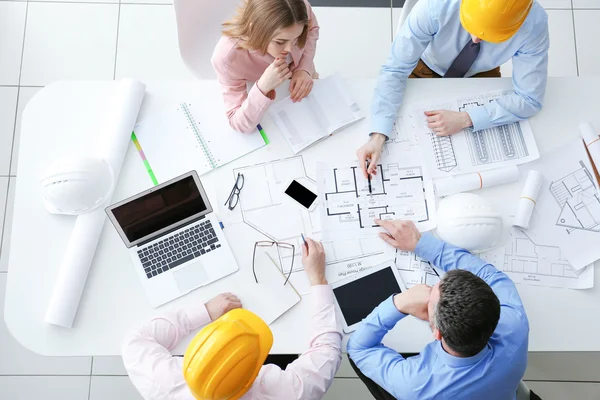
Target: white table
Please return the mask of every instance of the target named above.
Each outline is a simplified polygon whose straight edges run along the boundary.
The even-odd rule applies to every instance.
[[[44,355],[119,355],[119,342],[129,330],[168,310],[199,304],[224,291],[247,291],[253,243],[232,244],[240,267],[239,272],[157,309],[149,307],[124,245],[110,224],[105,225],[73,328],[69,330],[43,323],[44,316],[73,221],[49,216],[42,207],[38,188],[40,164],[60,154],[60,131],[48,138],[45,120],[36,120],[36,111],[66,103],[68,93],[93,93],[103,82],[69,82],[40,101],[33,99],[23,117],[31,119],[22,125],[20,152],[5,308],[6,324],[15,338],[28,349]],[[518,285],[530,322],[530,351],[600,351],[600,343],[591,332],[600,331],[600,299],[600,274],[596,274],[595,289],[579,291]],[[597,95],[600,90],[600,79],[558,78],[549,80],[544,109],[530,121],[542,154],[576,136],[578,123],[588,120],[600,128],[600,102]],[[485,91],[511,87],[511,79],[476,79],[470,80],[409,80],[405,102],[454,95],[470,95]],[[271,140],[270,145],[202,177],[213,206],[225,200],[216,194],[215,184],[224,181],[232,185],[232,168],[292,156],[291,152],[271,120],[266,117],[263,125]],[[356,149],[366,140],[369,122],[365,120],[303,152],[308,174],[314,178],[316,160],[353,160]],[[297,327],[307,325],[311,309],[309,296],[271,326],[276,337],[272,353],[299,353],[308,347],[308,331]],[[191,99],[207,91],[214,92],[216,82],[150,82],[139,119],[178,102]],[[387,344],[402,352],[417,352],[432,339],[428,325],[407,317],[386,338]],[[151,186],[137,152],[130,146],[113,200],[117,201]],[[520,189],[517,183],[479,191],[501,207],[516,203]],[[354,96],[368,114],[375,80],[348,82]],[[184,340],[176,350],[182,352],[187,344]]]

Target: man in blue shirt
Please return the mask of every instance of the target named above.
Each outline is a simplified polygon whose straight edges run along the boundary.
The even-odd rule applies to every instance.
[[[438,135],[450,135],[469,127],[480,130],[529,118],[541,109],[546,86],[549,42],[547,14],[535,0],[419,0],[395,37],[389,57],[382,67],[374,94],[371,113],[371,138],[357,153],[364,175],[375,173],[382,149],[396,119],[396,115],[402,103],[408,77],[453,77],[496,76],[493,72],[499,66],[512,59],[514,92],[483,106],[471,108],[463,112],[433,110],[426,112],[429,127]],[[371,161],[367,172],[366,159]]]
[[[376,399],[473,399],[500,400],[515,399],[517,387],[526,370],[529,326],[523,305],[514,284],[506,274],[465,250],[440,241],[429,233],[421,234],[411,221],[377,221],[389,234],[379,234],[384,240],[397,249],[411,251],[446,272],[441,281],[434,286],[418,285],[400,294],[392,296],[380,304],[362,323],[351,337],[347,345],[348,356],[367,379],[367,386]],[[406,358],[381,343],[386,333],[408,314],[429,322],[435,341],[427,345],[419,355]]]

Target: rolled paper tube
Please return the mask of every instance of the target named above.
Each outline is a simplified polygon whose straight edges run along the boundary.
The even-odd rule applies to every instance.
[[[519,170],[517,166],[511,166],[497,169],[448,177],[434,180],[434,188],[436,196],[443,197],[458,193],[504,184],[519,180]]]
[[[599,166],[600,168],[600,137],[599,133],[595,130],[591,123],[587,122],[579,125],[579,130],[584,141],[586,145],[588,152],[593,163],[593,167],[596,178],[600,185],[600,177],[598,171]]]
[[[73,229],[57,278],[45,317],[45,322],[68,328],[72,327],[106,217],[104,209],[110,203],[114,189],[114,185],[105,204],[89,213],[78,216]],[[101,136],[95,146],[97,156],[106,160],[113,170],[116,184],[124,160],[134,126],[145,94],[145,85],[135,80],[129,79],[122,79],[116,89],[110,112],[106,117],[106,125]]]
[[[543,182],[543,175],[538,171],[534,170],[530,170],[527,177],[518,205],[517,211],[513,225],[520,227],[524,229],[528,229],[530,221],[533,211],[538,199],[539,192]]]

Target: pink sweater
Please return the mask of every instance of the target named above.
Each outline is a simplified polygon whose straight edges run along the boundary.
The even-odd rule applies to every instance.
[[[263,54],[259,51],[242,49],[238,47],[239,39],[223,36],[216,45],[211,61],[217,75],[218,80],[222,87],[227,116],[231,127],[239,132],[248,133],[254,132],[258,124],[262,118],[267,108],[274,100],[262,93],[255,84],[248,93],[247,82],[257,82],[265,70],[275,60],[270,54]],[[304,70],[313,76],[314,72],[314,59],[319,32],[318,22],[309,3],[305,0],[311,24],[303,50],[294,45],[291,52],[292,61],[291,70]]]

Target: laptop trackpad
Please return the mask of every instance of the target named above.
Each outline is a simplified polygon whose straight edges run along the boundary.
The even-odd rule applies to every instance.
[[[197,262],[183,268],[173,272],[178,287],[181,292],[188,292],[202,285],[208,281],[208,276],[202,263],[201,262]]]

